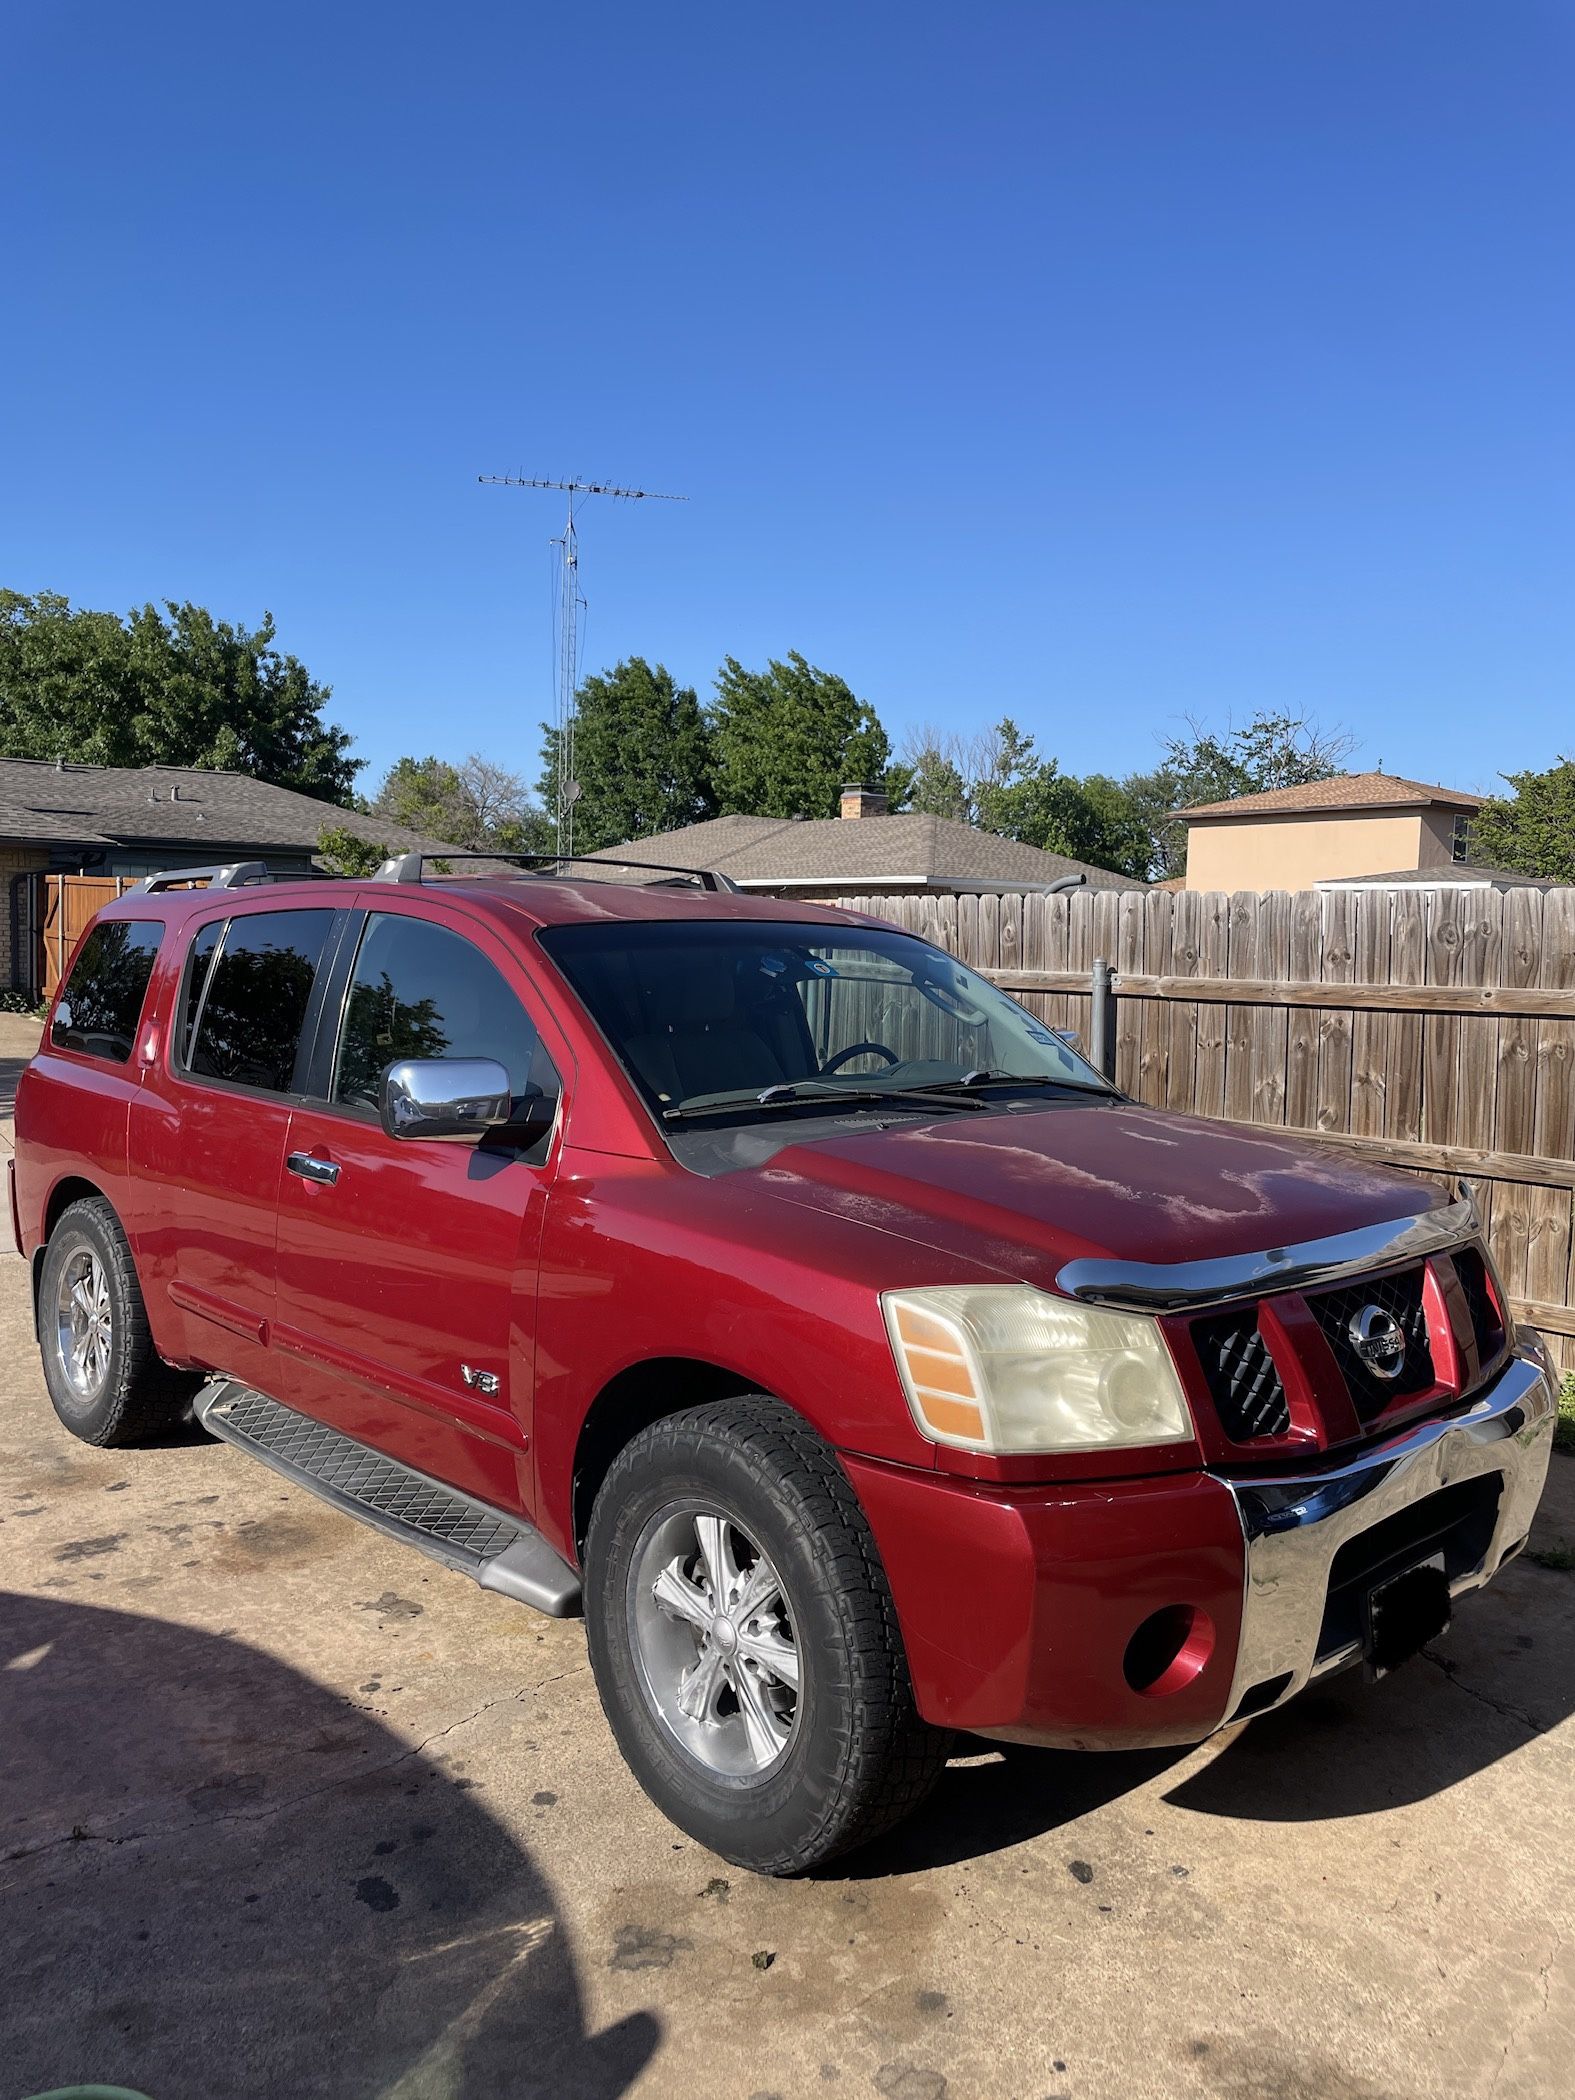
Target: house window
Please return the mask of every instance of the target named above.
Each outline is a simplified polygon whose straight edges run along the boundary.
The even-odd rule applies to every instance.
[[[1453,820],[1452,843],[1452,861],[1456,864],[1464,864],[1468,861],[1471,817],[1469,812],[1457,812]]]

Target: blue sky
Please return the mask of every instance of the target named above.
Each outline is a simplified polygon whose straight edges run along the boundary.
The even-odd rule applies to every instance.
[[[6,312],[0,332],[0,582],[104,608],[185,596],[251,622],[268,606],[376,772],[400,752],[480,750],[533,776],[551,682],[547,564],[559,499],[476,486],[480,471],[594,475],[688,495],[687,505],[593,506],[582,519],[588,670],[639,650],[705,690],[725,651],[753,664],[798,647],[875,702],[894,737],[923,720],[971,730],[1009,710],[1073,771],[1146,767],[1181,718],[1307,709],[1360,735],[1355,761],[1472,788],[1573,746],[1575,15],[1559,0],[1073,0],[969,5],[184,6],[53,3],[8,10]]]

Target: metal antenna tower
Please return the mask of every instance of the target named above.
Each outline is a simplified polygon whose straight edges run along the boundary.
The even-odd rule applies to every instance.
[[[573,854],[573,806],[580,792],[575,772],[576,701],[579,678],[579,616],[587,603],[579,587],[576,497],[603,496],[632,501],[645,500],[684,501],[688,498],[599,482],[504,475],[477,475],[479,484],[563,491],[568,496],[564,532],[551,543],[560,549],[560,570],[555,605],[555,670],[557,686],[557,805],[555,813],[559,857]]]

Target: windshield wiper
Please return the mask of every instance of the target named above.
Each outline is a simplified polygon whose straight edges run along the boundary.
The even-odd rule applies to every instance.
[[[992,1069],[978,1068],[955,1080],[927,1081],[925,1091],[948,1093],[955,1091],[974,1093],[985,1087],[1013,1086],[1048,1087],[1079,1092],[1119,1094],[1119,1089],[1107,1081],[1094,1085],[1076,1079],[1046,1074],[1015,1074]]]
[[[984,1102],[949,1092],[937,1093],[928,1088],[844,1086],[828,1081],[806,1080],[773,1084],[761,1090],[745,1088],[686,1101],[662,1111],[664,1120],[674,1120],[750,1107],[770,1110],[816,1104],[872,1104],[945,1108],[983,1108]]]

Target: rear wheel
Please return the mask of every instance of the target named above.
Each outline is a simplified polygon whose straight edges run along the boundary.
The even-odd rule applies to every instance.
[[[648,1794],[678,1826],[738,1866],[778,1875],[803,1871],[886,1830],[922,1800],[944,1765],[948,1740],[917,1717],[892,1602],[868,1525],[831,1451],[790,1411],[765,1397],[715,1403],[663,1420],[638,1435],[617,1458],[596,1500],[585,1551],[587,1635],[598,1690],[623,1754]]]
[[[43,1257],[39,1283],[38,1330],[46,1384],[58,1417],[80,1439],[99,1446],[128,1444],[171,1431],[182,1423],[199,1380],[165,1366],[154,1349],[129,1247],[113,1208],[101,1198],[84,1198],[68,1206],[54,1228]]]

